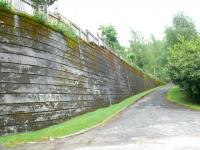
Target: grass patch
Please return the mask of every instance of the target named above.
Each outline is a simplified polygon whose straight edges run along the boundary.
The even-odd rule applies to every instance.
[[[190,98],[186,95],[186,94],[180,87],[176,86],[172,87],[174,88],[171,88],[167,94],[167,98],[168,100],[177,104],[183,105],[184,106],[190,109],[200,111],[200,104],[195,102]]]
[[[63,123],[46,128],[37,131],[24,133],[17,134],[13,135],[5,136],[0,137],[0,144],[9,147],[15,147],[17,144],[29,142],[36,142],[50,139],[51,138],[56,138],[65,136],[73,134],[81,131],[95,126],[103,122],[119,112],[123,110],[144,96],[157,89],[158,88],[154,88],[154,89],[149,90],[136,95],[126,99],[123,101],[117,104],[115,104],[109,107],[97,109],[96,111],[90,112],[77,117],[71,119]]]

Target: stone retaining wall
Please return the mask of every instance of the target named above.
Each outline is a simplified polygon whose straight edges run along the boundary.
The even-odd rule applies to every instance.
[[[0,135],[35,130],[54,124],[59,123],[79,114],[116,103],[125,98],[138,93],[158,86],[158,82],[143,74],[130,66],[111,52],[103,48],[101,48],[93,44],[82,41],[79,43],[69,38],[65,37],[56,31],[45,26],[37,23],[29,18],[12,13],[0,10]]]

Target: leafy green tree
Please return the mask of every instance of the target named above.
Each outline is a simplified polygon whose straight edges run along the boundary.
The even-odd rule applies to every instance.
[[[172,26],[168,27],[165,31],[165,37],[163,41],[163,53],[161,53],[163,56],[159,63],[164,64],[165,64],[164,68],[163,66],[160,73],[164,75],[160,75],[162,76],[166,76],[167,78],[167,72],[169,72],[168,63],[170,63],[167,58],[169,57],[170,53],[169,54],[169,49],[173,48],[175,45],[180,43],[181,42],[180,39],[181,39],[180,37],[184,38],[186,40],[191,40],[195,39],[198,35],[198,33],[196,29],[196,27],[193,21],[190,17],[185,15],[186,14],[181,13],[177,13],[173,18],[172,22]]]
[[[101,25],[99,29],[101,32],[101,36],[106,42],[107,43],[108,43],[113,49],[115,45],[119,43],[117,37],[117,32],[114,26],[110,25],[105,26],[107,25],[102,25],[102,27]]]
[[[150,40],[146,43],[147,51],[146,49],[145,61],[144,70],[149,73],[156,77],[160,78],[161,79],[165,79],[166,77],[163,72],[163,68],[164,69],[166,65],[164,61],[163,60],[165,56],[165,50],[163,48],[163,42],[159,40],[158,40],[152,35]]]
[[[111,50],[114,50],[117,55],[118,53],[118,56],[126,60],[127,56],[125,51],[125,47],[120,44],[118,40],[117,33],[117,32],[114,26],[110,25],[102,25],[102,27],[101,25],[99,29],[101,32],[101,36],[104,41],[113,49]]]
[[[166,54],[166,50],[164,48],[164,43],[162,40],[158,40],[152,35],[150,39],[148,40],[144,40],[143,36],[138,32],[134,31],[132,31],[132,38],[130,41],[130,47],[128,51],[128,57],[130,62],[134,65],[134,64],[141,68],[144,71],[160,79],[164,80],[168,80],[168,73],[166,61],[163,61],[167,58]]]
[[[142,69],[144,69],[144,65],[145,61],[144,63],[146,48],[146,44],[145,44],[143,36],[138,32],[133,30],[131,32],[132,37],[130,41],[130,46],[128,52],[128,56],[131,61],[131,63],[132,61],[134,66],[134,64],[136,65]]]
[[[12,6],[8,1],[4,0],[0,0],[0,8],[7,9],[8,10],[12,10]]]
[[[170,51],[169,63],[170,75],[170,76],[174,83],[175,83],[181,86],[187,92],[188,92],[190,96],[195,99],[200,101],[200,37],[190,40],[188,40],[183,37],[179,38],[179,43],[174,46]]]
[[[182,13],[177,13],[173,18],[173,22],[172,26],[167,28],[165,32],[166,47],[168,48],[172,47],[179,42],[180,36],[186,38],[184,39],[188,40],[196,38],[197,34],[197,31],[194,23],[191,18],[187,16]]]

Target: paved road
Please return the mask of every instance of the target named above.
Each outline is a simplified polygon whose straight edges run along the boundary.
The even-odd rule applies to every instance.
[[[61,139],[34,144],[26,144],[16,148],[19,150],[200,150],[200,112],[188,110],[170,103],[165,100],[165,95],[169,88],[169,85],[162,88],[145,97],[136,104],[131,106],[119,115],[104,125],[91,130],[83,134],[76,136],[68,138]]]

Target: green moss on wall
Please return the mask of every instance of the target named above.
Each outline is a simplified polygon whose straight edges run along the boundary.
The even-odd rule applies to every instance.
[[[0,6],[0,11],[6,12],[11,14],[12,15],[18,15],[19,17],[23,17],[31,20],[39,24],[40,25],[42,25],[53,30],[54,31],[59,33],[66,37],[78,44],[78,37],[75,32],[72,28],[66,25],[59,23],[49,22],[46,18],[46,20],[42,17],[37,15],[31,16],[27,14],[13,11],[12,9],[5,9],[1,7]]]

